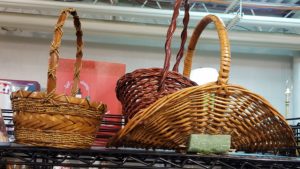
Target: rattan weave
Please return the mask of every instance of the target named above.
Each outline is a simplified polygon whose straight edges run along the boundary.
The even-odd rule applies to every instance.
[[[230,68],[230,47],[227,33],[221,20],[217,17],[213,15],[208,15],[202,19],[196,28],[192,36],[185,61],[184,75],[189,76],[191,69],[191,63],[196,44],[201,33],[210,22],[214,22],[219,35],[221,50],[221,61],[218,80],[204,85],[186,88],[169,95],[165,96],[137,114],[111,141],[110,146],[124,146],[150,148],[163,148],[181,150],[186,150],[188,139],[191,134],[230,134],[232,138],[232,148],[240,150],[256,151],[269,150],[285,147],[294,147],[295,143],[292,130],[286,122],[283,116],[271,106],[269,102],[262,97],[240,86],[236,85],[228,84],[228,79]]]
[[[47,92],[30,92],[20,90],[12,94],[12,100],[14,115],[15,132],[16,142],[22,144],[61,148],[87,148],[91,146],[94,141],[96,132],[101,122],[102,115],[106,110],[106,105],[101,103],[90,103],[88,100],[74,97],[78,90],[79,77],[81,68],[82,50],[83,45],[82,36],[81,25],[75,9],[69,8],[62,11],[55,28],[53,41],[51,45],[50,58],[48,73]],[[76,62],[74,66],[74,81],[71,92],[73,96],[67,96],[63,94],[56,94],[56,69],[58,66],[59,53],[58,48],[60,47],[62,35],[62,26],[70,13],[74,19],[74,25],[76,29],[77,41],[77,45]]]
[[[169,70],[170,65],[171,53],[171,42],[173,34],[176,28],[176,20],[179,14],[179,10],[182,0],[176,0],[174,7],[174,11],[171,23],[168,30],[166,39],[165,48],[165,60],[163,69],[159,68],[138,69],[130,73],[126,74],[118,80],[116,89],[117,97],[122,104],[123,109],[123,113],[127,119],[130,119],[140,110],[147,107],[158,99],[166,95],[174,92],[183,88],[194,86],[197,84],[193,82],[188,78],[184,77],[182,74],[178,73],[178,66],[183,55],[184,47],[187,35],[187,27],[189,20],[189,6],[187,0],[185,0],[185,15],[183,20],[184,28],[181,35],[182,39],[181,45],[179,51],[177,55],[175,64],[172,71]]]

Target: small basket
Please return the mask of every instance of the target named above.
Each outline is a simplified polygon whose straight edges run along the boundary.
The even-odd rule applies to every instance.
[[[69,8],[62,11],[55,28],[54,34],[54,38],[51,45],[48,73],[47,92],[31,92],[20,90],[12,94],[12,103],[13,105],[16,143],[29,145],[62,148],[89,148],[94,141],[96,132],[99,127],[101,121],[102,115],[106,110],[106,105],[101,103],[90,103],[88,100],[74,97],[78,90],[79,76],[81,67],[82,51],[83,44],[82,37],[81,25],[75,9]],[[60,47],[62,34],[62,26],[70,13],[74,19],[74,25],[76,29],[77,41],[76,63],[75,64],[72,91],[72,96],[66,96],[62,94],[56,94],[56,69],[58,66],[59,53],[58,48]]]
[[[122,111],[125,116],[125,120],[131,119],[137,112],[155,102],[157,99],[181,89],[197,85],[189,79],[178,72],[178,66],[183,55],[184,45],[186,41],[187,35],[187,27],[189,20],[189,3],[185,0],[185,15],[183,21],[184,27],[181,36],[182,39],[180,48],[177,55],[175,64],[173,68],[173,71],[169,71],[171,55],[171,42],[173,34],[176,28],[176,20],[179,14],[179,10],[182,0],[176,0],[174,7],[174,11],[171,23],[168,30],[166,39],[165,48],[165,60],[163,69],[159,68],[138,69],[130,73],[126,74],[118,80],[116,88],[117,97],[121,103],[123,109]]]
[[[221,53],[221,63],[217,82],[213,82],[200,86],[196,86],[183,89],[160,99],[145,109],[140,112],[132,119],[127,124],[111,141],[109,146],[124,146],[148,148],[158,148],[175,149],[179,151],[186,151],[188,140],[191,134],[226,134],[231,135],[231,147],[238,150],[257,151],[272,150],[285,147],[295,147],[295,142],[292,130],[286,122],[283,116],[272,107],[269,102],[262,97],[240,86],[228,84],[228,79],[230,68],[230,47],[227,33],[223,23],[219,18],[213,15],[208,15],[202,19],[196,28],[191,38],[185,62],[184,75],[189,76],[191,69],[191,62],[196,44],[201,33],[210,22],[214,22],[220,39]]]

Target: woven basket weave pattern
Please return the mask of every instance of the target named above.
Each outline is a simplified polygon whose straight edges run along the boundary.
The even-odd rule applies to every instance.
[[[198,39],[204,29],[210,22],[214,22],[220,39],[221,53],[221,61],[218,80],[201,86],[197,86],[186,88],[169,95],[165,96],[137,114],[111,141],[110,145],[119,146],[127,146],[149,148],[163,148],[181,150],[186,150],[189,136],[192,134],[230,134],[232,139],[232,148],[240,150],[254,151],[271,150],[279,148],[296,146],[292,131],[282,115],[273,108],[270,103],[260,96],[240,86],[228,84],[228,79],[230,67],[230,48],[226,30],[223,24],[219,18],[213,15],[208,15],[201,20],[196,28],[191,39],[185,61],[184,73],[185,77],[190,75],[192,59]]]
[[[128,118],[132,118],[135,114],[137,112],[142,109],[146,107],[157,100],[157,99],[186,87],[194,86],[196,84],[192,82],[187,78],[183,77],[182,75],[178,73],[173,71],[168,73],[168,75],[165,81],[165,86],[164,91],[158,91],[158,85],[152,85],[155,84],[159,84],[161,77],[161,69],[157,68],[151,69],[139,69],[131,73],[124,76],[118,80],[117,96],[121,102],[126,103],[126,106],[123,106],[123,112],[129,112],[126,114]]]
[[[27,139],[22,139],[18,141],[18,143],[37,146],[43,146],[59,148],[85,148],[90,147],[91,143],[92,145],[94,141],[94,136],[88,135],[83,135],[75,132],[65,133],[64,133],[60,131],[53,131],[47,130],[47,132],[43,131],[31,130],[31,128],[22,128],[17,130],[19,131],[15,134],[16,137],[21,138],[25,138]]]
[[[62,102],[53,100],[41,99],[32,98],[23,96],[22,98],[15,99],[14,102],[13,106],[13,110],[18,111],[18,112],[25,111],[38,114],[45,114],[54,115],[58,114],[78,116],[79,117],[90,117],[99,120],[101,119],[101,114],[95,114],[95,111],[100,110],[100,111],[104,111],[105,110],[105,106],[101,105],[103,106],[97,108],[93,107],[88,108],[87,110],[85,105],[75,104],[71,104],[66,102]],[[29,93],[25,93],[29,95],[31,94]]]
[[[231,134],[232,138],[232,147],[241,150],[269,150],[273,148],[284,147],[290,147],[294,145],[292,132],[281,116],[273,109],[266,109],[267,104],[259,96],[251,94],[248,90],[238,93],[234,91],[243,88],[236,86],[229,87],[229,92],[236,93],[228,98],[216,97],[211,97],[218,92],[218,86],[209,86],[201,89],[194,87],[170,95],[156,102],[154,106],[161,106],[158,108],[151,106],[143,113],[148,115],[146,116],[137,115],[133,120],[137,122],[130,128],[125,128],[126,133],[120,133],[123,137],[118,143],[132,146],[137,147],[178,149],[185,148],[190,134],[194,133],[217,134]],[[244,97],[246,93],[249,97]],[[239,99],[241,97],[244,99]]]
[[[69,8],[62,11],[55,28],[53,41],[51,45],[49,65],[48,71],[47,92],[38,92],[18,91],[12,94],[12,100],[14,115],[15,135],[17,144],[18,143],[30,145],[51,147],[60,148],[89,148],[94,141],[96,133],[102,119],[102,115],[106,110],[106,105],[99,103],[92,103],[85,99],[77,98],[74,97],[78,90],[78,86],[81,66],[82,52],[82,46],[83,48],[81,25],[76,10]],[[58,66],[59,54],[58,50],[60,46],[63,33],[62,28],[69,14],[73,15],[74,21],[74,25],[76,29],[77,41],[76,61],[74,67],[73,85],[71,92],[71,96],[66,96],[62,94],[56,94],[56,70]]]

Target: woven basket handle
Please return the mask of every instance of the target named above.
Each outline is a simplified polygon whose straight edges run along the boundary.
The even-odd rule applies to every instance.
[[[189,5],[188,0],[184,0],[184,7],[185,11],[184,15],[185,13],[183,20],[183,29],[181,35],[181,44],[178,52],[176,57],[176,61],[174,65],[173,70],[174,71],[178,72],[178,69],[179,65],[184,53],[184,46],[187,39],[187,29],[189,21],[190,16],[189,13],[190,6]]]
[[[74,66],[73,87],[72,85],[71,96],[75,96],[78,90],[78,84],[80,80],[79,77],[82,64],[81,61],[83,53],[82,52],[83,44],[82,39],[82,35],[81,24],[79,18],[75,9],[71,8],[66,8],[68,9],[63,10],[60,15],[58,19],[57,23],[55,27],[53,39],[51,46],[50,53],[50,58],[48,70],[47,92],[47,94],[54,94],[56,90],[56,72],[58,65],[59,56],[59,52],[58,50],[61,44],[61,40],[63,33],[62,28],[69,14],[73,16],[74,23],[75,29],[76,27],[77,44],[76,61]]]
[[[176,0],[174,6],[173,11],[174,11],[172,16],[171,23],[169,26],[166,37],[165,48],[165,58],[164,65],[162,73],[161,80],[159,85],[158,90],[160,90],[164,88],[164,83],[168,73],[169,67],[170,69],[171,51],[171,43],[173,35],[176,29],[177,22],[176,21],[179,15],[179,11],[182,1],[183,0]],[[173,68],[173,71],[177,71],[178,73],[178,66],[183,55],[184,49],[184,45],[186,41],[187,37],[187,29],[189,21],[189,7],[188,0],[184,0],[185,14],[183,20],[183,24],[184,26],[181,35],[181,43],[179,51],[178,51],[175,64]]]
[[[192,36],[189,44],[187,53],[185,57],[183,75],[187,77],[189,77],[190,76],[192,61],[194,55],[195,47],[201,34],[208,24],[212,22],[214,23],[218,34],[220,45],[220,56],[221,62],[219,71],[219,75],[217,83],[221,85],[225,85],[228,83],[228,79],[230,70],[230,60],[231,62],[230,46],[228,38],[227,32],[223,23],[220,18],[214,15],[207,15],[201,20],[195,29]]]

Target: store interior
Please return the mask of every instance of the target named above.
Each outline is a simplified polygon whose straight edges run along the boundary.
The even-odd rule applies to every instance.
[[[65,8],[71,7],[76,9],[81,20],[84,44],[83,53],[83,60],[99,61],[126,64],[126,74],[140,68],[163,67],[165,54],[164,48],[168,26],[172,16],[173,0],[25,0],[0,0],[0,79],[28,80],[39,82],[42,90],[46,90],[47,84],[47,72],[50,46],[53,36],[53,31],[60,11]],[[231,65],[228,83],[242,86],[263,97],[285,118],[300,118],[300,68],[300,0],[190,0],[190,18],[186,48],[194,29],[199,21],[207,14],[215,14],[222,19],[226,27],[231,47]],[[220,46],[218,36],[214,27],[211,23],[202,34],[197,46],[192,68],[211,67],[219,70],[220,62]],[[74,30],[71,19],[67,20],[63,29],[64,34],[60,49],[60,58],[75,59],[76,52]],[[175,56],[180,45],[180,35],[182,28],[183,9],[181,9],[176,29],[172,41],[172,55],[171,66],[175,61]],[[297,125],[299,120],[287,121],[292,125]],[[178,69],[180,73],[183,69],[183,61]]]
[[[42,87],[45,88],[46,80],[43,73],[47,71],[47,60],[50,42],[52,38],[52,29],[55,22],[57,13],[64,7],[74,7],[78,10],[81,17],[84,36],[84,59],[121,63],[126,64],[126,73],[138,68],[161,67],[163,63],[164,51],[164,44],[168,21],[171,16],[172,3],[168,1],[149,1],[148,3],[140,1],[91,1],[87,0],[81,1],[33,1],[24,2],[14,1],[0,1],[2,12],[0,18],[1,28],[1,56],[3,60],[0,67],[3,79],[15,79],[34,80],[40,82]],[[300,33],[298,28],[300,24],[297,1],[270,1],[266,2],[246,1],[242,8],[243,16],[239,16],[239,1],[232,1],[233,7],[217,1],[208,4],[206,13],[202,0],[198,2],[190,1],[192,8],[190,13],[191,17],[188,34],[189,38],[197,22],[208,12],[217,14],[222,18],[226,25],[230,23],[234,25],[228,32],[231,45],[232,59],[232,67],[230,75],[230,83],[239,84],[265,97],[280,112],[285,116],[285,94],[286,88],[293,88],[291,96],[292,100],[288,117],[298,117],[300,110],[297,103],[298,98],[297,91],[298,82]],[[212,67],[218,69],[219,63],[219,46],[216,31],[206,29],[197,48],[197,55],[193,64],[193,68],[204,67]],[[70,20],[64,28],[63,46],[60,51],[63,58],[73,58],[75,53],[73,31]],[[175,33],[172,45],[175,54],[179,46],[180,28]],[[286,8],[296,10],[282,10]],[[236,16],[240,17],[234,22]]]

